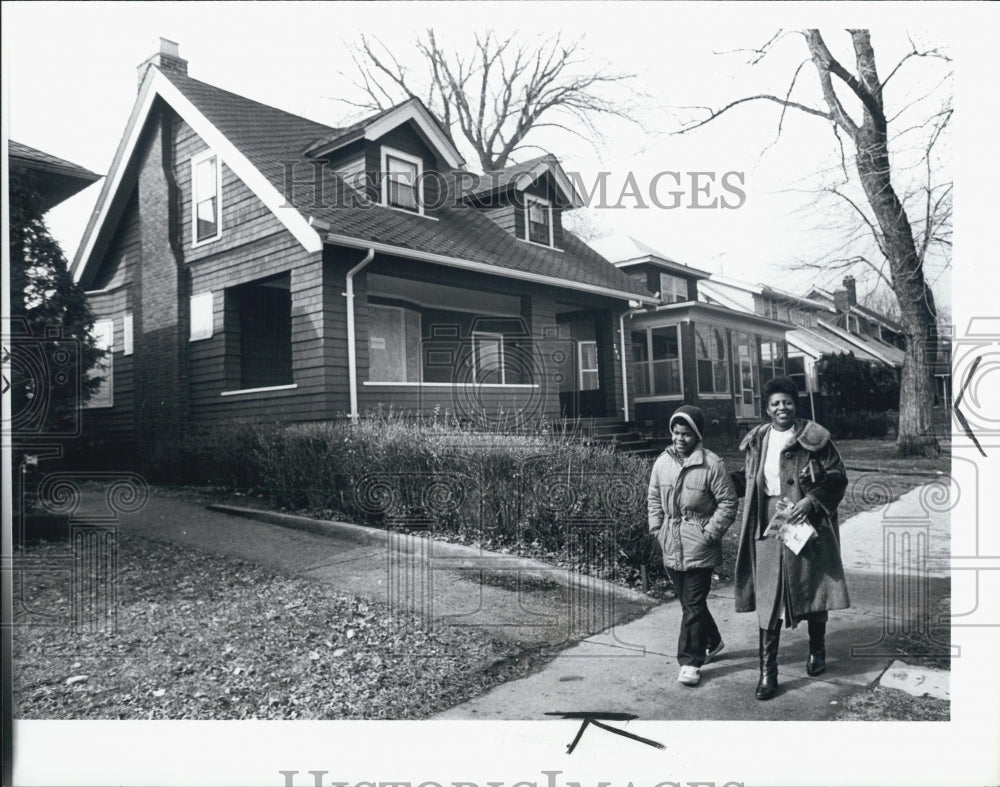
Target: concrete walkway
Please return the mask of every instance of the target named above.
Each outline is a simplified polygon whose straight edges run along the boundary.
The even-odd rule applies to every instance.
[[[258,512],[211,510],[169,497],[153,495],[139,512],[120,516],[123,530],[257,563],[280,572],[307,577],[338,592],[363,595],[419,612],[430,624],[488,628],[491,635],[558,655],[537,673],[502,685],[437,717],[448,719],[546,719],[548,713],[574,711],[626,712],[648,719],[751,719],[820,720],[832,715],[842,697],[874,682],[899,655],[889,640],[893,634],[931,626],[933,599],[947,592],[948,516],[927,505],[932,485],[918,487],[883,509],[858,515],[840,527],[852,608],[831,614],[827,643],[827,672],[817,679],[805,676],[807,641],[805,627],[783,632],[779,658],[780,695],[766,703],[753,698],[757,675],[757,616],[734,614],[732,585],[713,590],[709,603],[727,645],[723,653],[702,671],[702,683],[694,689],[677,684],[675,650],[681,611],[676,601],[659,605],[632,591],[529,560],[368,528]],[[80,513],[102,509],[102,495],[86,493]]]
[[[860,514],[840,526],[852,608],[831,614],[827,638],[827,673],[814,679],[804,673],[808,642],[804,624],[794,631],[783,630],[779,657],[779,695],[764,703],[754,698],[758,667],[758,634],[755,614],[735,614],[732,586],[724,586],[710,593],[709,604],[727,646],[720,656],[702,670],[702,683],[692,689],[676,682],[678,666],[674,656],[682,611],[677,603],[663,604],[637,620],[594,636],[566,650],[538,673],[497,687],[484,695],[443,712],[437,719],[543,719],[549,712],[584,711],[626,712],[648,719],[689,719],[820,720],[832,716],[843,697],[874,682],[900,654],[886,640],[893,634],[933,624],[933,599],[947,592],[948,515],[927,504],[936,484],[916,488],[883,508]],[[918,539],[928,559],[915,566],[913,555]],[[912,598],[925,599],[924,608],[913,607]]]

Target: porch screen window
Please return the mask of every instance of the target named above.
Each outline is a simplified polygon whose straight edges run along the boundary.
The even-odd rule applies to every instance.
[[[552,233],[551,206],[541,200],[530,199],[526,207],[528,240],[535,243],[552,246]]]
[[[787,359],[787,375],[795,382],[800,394],[808,393],[808,386],[805,369],[805,360],[804,356],[789,356]]]
[[[419,312],[392,306],[369,305],[368,343],[369,357],[369,382],[420,382],[420,356],[421,324]]]
[[[774,377],[785,375],[784,343],[780,341],[766,340],[761,340],[760,345],[761,358],[760,375],[762,385]]]
[[[679,395],[681,391],[681,364],[678,325],[670,325],[632,332],[632,369],[636,396],[664,396]]]
[[[193,204],[194,220],[194,243],[200,243],[217,237],[220,232],[220,185],[218,159],[216,155],[211,154],[192,159]]]
[[[672,303],[688,301],[688,290],[687,281],[680,277],[665,273],[660,273],[660,294],[661,300],[665,303]]]
[[[420,207],[418,197],[419,166],[417,162],[387,153],[385,159],[386,205],[419,213]]]
[[[599,386],[597,351],[596,341],[580,341],[579,346],[579,391],[597,390]]]
[[[474,382],[482,384],[505,384],[504,351],[504,340],[503,335],[498,333],[473,332],[473,362]]]
[[[695,325],[695,337],[699,393],[708,394],[729,392],[727,367],[726,338],[725,333],[721,328],[705,325]]]

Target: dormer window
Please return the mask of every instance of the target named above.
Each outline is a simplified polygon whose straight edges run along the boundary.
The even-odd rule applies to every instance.
[[[526,240],[535,243],[548,246],[554,246],[552,207],[548,201],[535,197],[527,197],[525,208],[525,222]]]
[[[423,214],[423,204],[421,183],[422,163],[421,159],[390,148],[382,147],[382,202],[387,206],[420,214]]]
[[[666,273],[659,273],[660,285],[660,298],[664,304],[683,302],[688,300],[688,288],[687,281],[681,277]]]
[[[221,189],[220,168],[218,156],[210,151],[192,158],[192,232],[193,246],[218,238],[221,232]]]

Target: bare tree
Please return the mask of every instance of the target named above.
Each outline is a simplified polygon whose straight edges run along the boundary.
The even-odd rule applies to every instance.
[[[417,69],[400,59],[379,38],[363,36],[359,44],[348,45],[358,73],[354,82],[363,98],[345,102],[362,110],[378,111],[412,97],[419,98],[439,121],[454,143],[456,134],[473,147],[484,172],[499,170],[510,164],[512,155],[531,147],[524,140],[532,132],[545,127],[557,128],[590,141],[602,138],[593,121],[601,115],[628,115],[627,106],[606,94],[607,90],[630,80],[634,75],[595,70],[593,58],[581,48],[579,41],[564,42],[559,33],[534,45],[525,43],[512,36],[500,39],[492,31],[476,35],[466,52],[443,46],[430,28],[415,43],[419,56]]]
[[[911,58],[949,58],[938,50],[921,50],[911,43],[911,50],[894,66],[886,79],[880,79],[868,29],[849,29],[854,58],[853,73],[832,54],[818,29],[801,31],[810,58],[799,63],[784,95],[761,94],[740,98],[718,109],[710,109],[707,116],[685,126],[680,133],[696,129],[747,102],[765,101],[780,105],[779,134],[789,108],[828,121],[846,159],[845,145],[853,149],[854,166],[863,196],[855,198],[845,189],[834,187],[829,191],[850,206],[859,230],[874,239],[877,255],[850,255],[821,261],[824,268],[846,269],[861,264],[875,271],[894,292],[907,342],[901,385],[898,449],[907,453],[937,450],[931,427],[934,392],[932,369],[922,356],[930,338],[936,336],[937,310],[924,265],[931,249],[950,250],[951,183],[936,183],[930,159],[953,113],[949,105],[943,106],[928,121],[931,129],[924,151],[926,176],[920,189],[921,212],[912,223],[904,201],[916,194],[898,193],[893,183],[898,173],[890,161],[890,124],[905,107],[889,117],[884,100],[884,88]],[[823,102],[817,106],[791,99],[800,76],[810,61],[818,77]],[[788,33],[780,32],[759,49],[751,50],[750,65],[761,61]],[[898,136],[910,130],[905,128],[892,132]]]

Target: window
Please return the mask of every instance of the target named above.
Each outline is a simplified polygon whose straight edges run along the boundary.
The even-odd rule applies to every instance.
[[[728,369],[725,332],[721,328],[705,325],[695,325],[695,338],[699,393],[708,394],[719,393],[724,394],[729,392],[728,377]]]
[[[420,382],[420,358],[421,324],[419,312],[399,307],[370,305],[368,330],[369,360],[369,382]]]
[[[423,205],[421,189],[422,162],[420,158],[388,148],[382,148],[382,198],[384,205],[416,213],[423,213]]]
[[[597,390],[599,386],[597,349],[596,341],[581,341],[578,346],[579,350],[579,391]]]
[[[795,383],[800,393],[807,393],[809,389],[807,377],[805,370],[805,360],[804,356],[793,356],[789,355],[787,359],[787,371],[788,375]]]
[[[244,390],[288,385],[293,384],[290,275],[286,273],[234,287],[226,290],[226,355],[230,365],[227,369],[227,377],[232,387]]]
[[[129,356],[133,354],[133,312],[125,312],[123,319],[123,355]]]
[[[554,246],[552,227],[552,207],[548,202],[540,198],[528,197],[525,208],[526,238],[531,242],[549,246]]]
[[[688,285],[686,279],[666,273],[660,273],[660,298],[665,303],[672,303],[688,301]]]
[[[738,418],[752,419],[761,416],[755,405],[755,399],[759,398],[757,379],[757,350],[757,336],[743,332],[731,331],[731,345],[733,349],[733,386],[735,397],[735,410]]]
[[[632,376],[634,383],[636,396],[675,396],[681,394],[681,370],[679,328],[676,324],[631,332],[632,356]]]
[[[113,345],[114,323],[111,319],[94,321],[93,334],[97,348],[106,352],[88,372],[90,378],[101,378],[100,385],[86,402],[87,408],[113,407]]]
[[[212,292],[205,292],[190,297],[190,342],[213,337],[213,325],[214,321],[213,308],[214,301]]]
[[[784,342],[762,339],[760,343],[761,360],[760,373],[762,385],[772,378],[778,376],[785,375]]]
[[[221,231],[221,185],[218,156],[210,152],[192,158],[192,228],[193,246],[218,238]]]
[[[503,335],[498,333],[473,332],[472,338],[473,344],[473,378],[476,383],[505,384]]]

